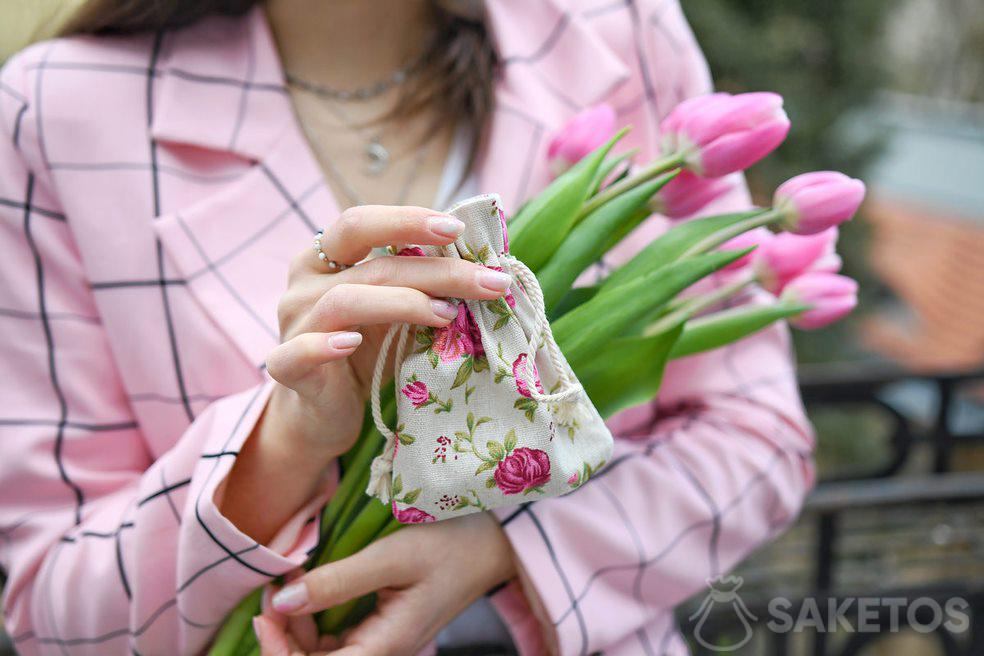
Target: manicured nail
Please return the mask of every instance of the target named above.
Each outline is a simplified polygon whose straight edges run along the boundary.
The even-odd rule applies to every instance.
[[[308,592],[305,584],[300,582],[287,585],[275,594],[272,599],[272,603],[274,610],[283,613],[289,613],[298,610],[307,604],[308,600]]]
[[[481,286],[493,291],[500,292],[506,291],[512,285],[512,277],[507,273],[491,270],[484,270],[479,273],[478,281]]]
[[[355,332],[340,332],[329,337],[329,344],[334,348],[340,350],[345,350],[354,348],[358,346],[362,343],[363,337],[361,333]]]
[[[458,311],[455,305],[446,301],[434,299],[436,300],[431,300],[431,303],[434,313],[443,318],[451,320],[456,318]]]
[[[252,618],[252,625],[258,641],[264,647],[266,635],[266,624],[261,616],[256,616]]]
[[[463,222],[453,217],[445,215],[438,215],[428,218],[428,228],[433,232],[441,236],[455,238],[461,234],[464,230],[465,226]]]

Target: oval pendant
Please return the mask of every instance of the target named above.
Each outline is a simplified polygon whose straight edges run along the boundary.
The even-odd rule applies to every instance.
[[[384,172],[388,165],[390,156],[389,151],[381,144],[375,140],[371,140],[366,147],[366,153],[368,160],[368,172],[372,175],[378,175]]]

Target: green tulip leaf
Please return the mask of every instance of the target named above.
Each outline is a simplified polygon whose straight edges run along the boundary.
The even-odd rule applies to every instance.
[[[594,298],[561,317],[552,325],[554,337],[569,360],[594,354],[606,343],[673,299],[677,294],[699,280],[743,256],[746,251],[736,252],[712,252],[677,262],[608,290],[602,289]]]
[[[805,310],[805,306],[778,303],[769,306],[743,307],[723,311],[689,322],[671,351],[670,358],[674,359],[712,350],[735,342],[759,331],[778,321],[795,316]]]
[[[764,213],[763,209],[754,211],[707,217],[678,224],[648,245],[628,262],[610,274],[603,283],[603,289],[610,289],[623,284],[641,274],[664,266],[677,260],[688,250],[716,233],[726,230],[752,217]]]
[[[679,324],[667,332],[645,337],[622,338],[613,340],[594,357],[585,358],[572,365],[587,394],[601,415],[607,418],[624,409],[644,403],[654,398],[659,389],[666,363],[672,348],[681,333],[683,327]]]
[[[673,172],[638,186],[602,205],[590,214],[570,232],[552,258],[537,274],[548,310],[556,305],[582,272],[604,255],[606,248],[615,234],[626,234],[636,227],[650,212],[645,208],[648,200],[678,174]]]
[[[511,253],[535,272],[553,255],[575,223],[585,201],[591,194],[593,181],[607,154],[628,129],[623,129],[603,145],[579,161],[527,204],[509,223]]]

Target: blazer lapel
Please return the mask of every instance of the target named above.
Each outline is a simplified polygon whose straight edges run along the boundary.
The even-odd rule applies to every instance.
[[[191,146],[245,158],[253,164],[243,176],[211,187],[201,198],[179,209],[166,208],[154,226],[171,263],[179,270],[202,307],[253,364],[260,365],[279,339],[276,318],[277,301],[285,289],[288,263],[338,209],[292,111],[276,46],[262,9],[257,7],[244,17],[209,19],[165,37],[154,91],[151,133],[159,149]],[[605,98],[629,76],[620,58],[575,14],[560,7],[555,0],[486,0],[490,29],[504,69],[496,86],[496,104],[476,172],[482,192],[498,192],[511,212],[550,181],[544,154],[552,132],[578,111]]]
[[[507,211],[513,212],[527,199],[548,184],[550,179],[546,158],[547,145],[553,133],[577,112],[603,100],[629,78],[629,71],[617,54],[573,11],[562,7],[554,0],[486,0],[488,22],[502,66],[502,72],[496,88],[496,103],[483,152],[477,163],[481,191],[500,193]]]
[[[246,172],[236,179],[210,185],[206,193],[185,207],[166,209],[154,225],[171,264],[177,268],[202,308],[257,367],[280,340],[275,309],[286,286],[288,264],[310,241],[328,217],[337,216],[336,205],[295,119],[285,88],[279,58],[262,10],[256,9],[242,19],[214,18],[172,35],[165,42],[151,131],[159,149],[193,146],[210,151],[234,155],[253,162]]]

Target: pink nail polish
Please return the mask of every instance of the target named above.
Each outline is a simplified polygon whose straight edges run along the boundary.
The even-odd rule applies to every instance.
[[[256,616],[252,618],[252,624],[254,632],[260,645],[263,646],[265,641],[266,633],[266,626],[265,622],[261,616]]]
[[[439,215],[428,218],[428,228],[433,232],[441,236],[455,238],[463,232],[465,227],[464,223],[456,218],[444,215]]]
[[[329,344],[334,348],[340,350],[345,350],[357,347],[361,344],[363,338],[360,332],[342,332],[329,337]]]
[[[506,273],[492,270],[484,270],[479,273],[479,283],[481,286],[496,292],[504,292],[512,285],[512,277]]]
[[[457,317],[457,307],[453,304],[449,302],[435,299],[431,301],[431,303],[434,313],[442,318],[451,320]]]
[[[297,582],[288,585],[283,588],[274,595],[271,602],[274,610],[283,613],[289,613],[298,610],[307,604],[308,600],[308,592],[306,586],[303,582]]]

